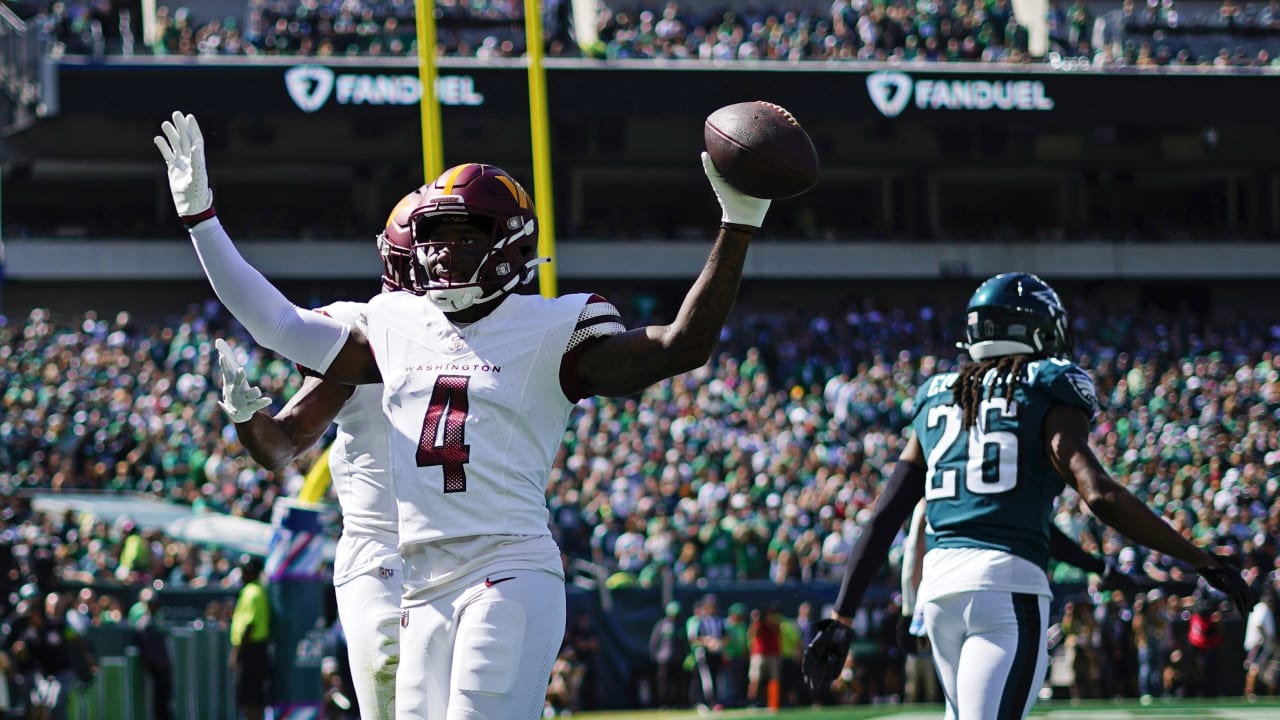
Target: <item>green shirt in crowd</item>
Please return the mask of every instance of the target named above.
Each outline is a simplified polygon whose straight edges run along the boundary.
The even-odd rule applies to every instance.
[[[727,620],[724,626],[724,634],[725,642],[723,654],[726,659],[733,659],[747,656],[749,647],[748,640],[748,627],[746,622]]]
[[[139,533],[130,533],[124,540],[120,560],[120,565],[130,570],[141,570],[146,568],[148,561],[146,543]]]
[[[233,646],[239,647],[244,639],[246,630],[252,630],[248,640],[252,642],[266,642],[270,634],[270,609],[266,592],[260,582],[255,581],[246,584],[241,590],[234,610],[231,626],[231,642]]]

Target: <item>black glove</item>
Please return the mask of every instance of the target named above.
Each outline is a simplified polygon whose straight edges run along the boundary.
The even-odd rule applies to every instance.
[[[822,619],[816,625],[816,632],[813,639],[805,649],[802,660],[802,673],[806,683],[812,692],[817,692],[830,687],[831,683],[842,670],[853,639],[853,630],[839,621],[832,619]]]
[[[1197,568],[1196,572],[1211,586],[1227,595],[1242,616],[1247,617],[1255,603],[1252,590],[1237,569],[1224,560],[1215,556],[1215,563]]]

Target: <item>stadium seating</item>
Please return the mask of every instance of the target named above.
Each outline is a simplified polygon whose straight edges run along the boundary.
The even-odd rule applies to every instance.
[[[733,60],[944,62],[967,61],[1029,63],[1027,28],[1016,20],[1009,0],[879,4],[861,0],[792,4],[782,7],[697,2],[602,3],[597,19],[597,42],[581,49],[574,40],[569,0],[546,4],[544,24],[548,55],[617,59],[650,58],[728,62]],[[57,36],[68,54],[83,54],[371,56],[402,56],[416,53],[414,3],[407,0],[350,0],[342,2],[311,0],[249,0],[248,4],[202,3],[196,11],[184,6],[159,6],[154,37],[142,38],[140,21],[125,6],[61,0],[19,6]],[[1137,8],[1133,0],[1122,3],[1052,0],[1047,10],[1050,58],[1080,58],[1098,66],[1211,65],[1218,67],[1272,67],[1280,49],[1280,10],[1274,4],[1183,2],[1167,0]],[[437,3],[438,44],[445,55],[484,58],[520,56],[525,52],[522,3],[477,1]]]

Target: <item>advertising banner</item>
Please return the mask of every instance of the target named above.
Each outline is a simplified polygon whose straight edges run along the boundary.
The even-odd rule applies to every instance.
[[[1139,125],[1199,122],[1265,122],[1280,110],[1280,72],[1236,73],[1149,71],[1054,70],[1045,65],[1020,66],[924,64],[839,64],[739,63],[717,66],[699,63],[657,64],[653,62],[604,63],[551,60],[546,68],[552,117],[702,116],[708,108],[752,98],[766,98],[784,105],[807,121],[945,122],[953,120],[1049,125],[1109,122]],[[394,115],[413,121],[422,90],[412,58],[323,63],[300,57],[297,62],[227,61],[64,63],[59,68],[61,114],[102,113],[127,116],[164,114],[179,106],[189,112],[242,112],[288,116],[304,123],[309,117]],[[446,118],[527,116],[526,70],[520,63],[497,65],[443,58],[436,88]]]

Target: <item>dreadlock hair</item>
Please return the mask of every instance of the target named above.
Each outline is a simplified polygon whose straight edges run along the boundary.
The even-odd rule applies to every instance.
[[[962,428],[967,430],[976,426],[979,406],[998,387],[1003,388],[1003,396],[1007,399],[1012,399],[1014,389],[1023,379],[1027,364],[1037,358],[1027,354],[1013,354],[969,363],[961,371],[953,388],[953,392],[962,411]],[[984,384],[984,379],[993,368],[996,372],[996,381],[989,387]]]

